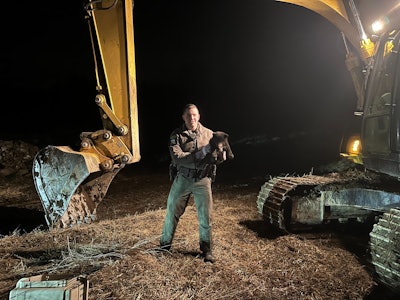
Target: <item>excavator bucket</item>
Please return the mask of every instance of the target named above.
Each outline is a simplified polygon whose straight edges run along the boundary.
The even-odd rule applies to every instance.
[[[34,158],[32,173],[36,189],[41,199],[45,214],[46,222],[50,228],[63,228],[83,223],[89,223],[96,219],[96,208],[103,199],[107,192],[109,185],[115,176],[122,168],[115,168],[109,172],[100,172],[98,158],[90,153],[77,152],[66,146],[48,146],[39,151]]]

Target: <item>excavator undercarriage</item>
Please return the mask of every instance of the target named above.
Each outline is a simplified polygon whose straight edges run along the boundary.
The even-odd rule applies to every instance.
[[[398,180],[369,171],[353,169],[345,172],[331,173],[324,175],[278,176],[270,179],[262,186],[257,198],[257,208],[263,219],[284,233],[315,229],[316,227],[334,223],[352,223],[349,221],[356,221],[370,224],[371,222],[375,223],[370,234],[369,250],[371,262],[375,269],[377,277],[396,293],[400,293],[400,195],[395,191]]]
[[[361,222],[379,215],[391,208],[400,204],[400,195],[393,192],[382,190],[382,182],[377,174],[365,171],[351,170],[343,173],[332,173],[322,176],[315,175],[293,176],[280,176],[272,178],[263,185],[257,199],[257,206],[260,214],[273,225],[281,229],[290,231],[320,224],[325,224],[334,220],[341,222],[345,222],[351,219],[356,219]],[[394,185],[389,177],[387,185]]]

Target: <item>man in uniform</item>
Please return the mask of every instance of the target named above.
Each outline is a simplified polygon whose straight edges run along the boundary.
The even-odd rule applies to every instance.
[[[184,107],[182,116],[184,124],[171,133],[169,144],[169,149],[172,161],[172,165],[176,168],[176,176],[174,176],[167,202],[167,209],[161,236],[160,241],[160,245],[161,249],[168,250],[170,249],[176,228],[180,218],[185,210],[191,195],[193,195],[194,201],[196,206],[199,230],[199,238],[200,248],[206,262],[216,262],[212,252],[212,236],[211,227],[213,203],[211,184],[212,182],[211,175],[204,171],[205,166],[211,163],[218,164],[224,161],[226,156],[221,150],[211,150],[210,141],[213,137],[213,131],[205,127],[199,122],[200,118],[200,114],[196,105],[192,104],[188,104]]]

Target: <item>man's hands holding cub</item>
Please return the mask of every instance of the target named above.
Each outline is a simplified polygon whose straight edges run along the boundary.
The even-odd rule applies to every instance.
[[[199,161],[203,160],[206,156],[207,154],[211,152],[211,146],[212,145],[208,144],[207,145],[203,147],[196,152],[194,154],[196,160]]]
[[[214,149],[210,149],[213,148],[208,144],[196,152],[194,154],[196,161],[202,161],[202,163],[207,164],[218,164],[224,162],[226,159],[226,151],[222,148],[219,147]]]

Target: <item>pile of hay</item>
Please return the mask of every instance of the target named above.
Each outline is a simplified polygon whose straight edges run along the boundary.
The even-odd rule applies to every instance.
[[[344,245],[335,233],[320,233],[312,236],[278,235],[261,220],[256,208],[257,189],[243,189],[239,187],[219,188],[214,192],[215,206],[213,231],[214,237],[214,253],[218,261],[213,264],[204,262],[199,252],[196,210],[192,200],[178,226],[173,246],[170,252],[157,251],[164,216],[165,208],[144,211],[139,213],[125,208],[125,213],[118,212],[114,218],[103,218],[91,224],[62,230],[37,230],[23,234],[15,232],[0,239],[0,299],[7,299],[9,291],[14,288],[18,279],[45,273],[72,276],[84,275],[90,280],[89,298],[98,300],[105,299],[364,299],[376,285],[366,267]],[[145,203],[154,200],[165,202],[169,185],[165,184],[148,198],[136,199]],[[138,186],[125,189],[124,202],[135,199],[135,192],[141,183],[137,182]],[[119,207],[118,197],[111,191],[106,204],[110,209]]]

